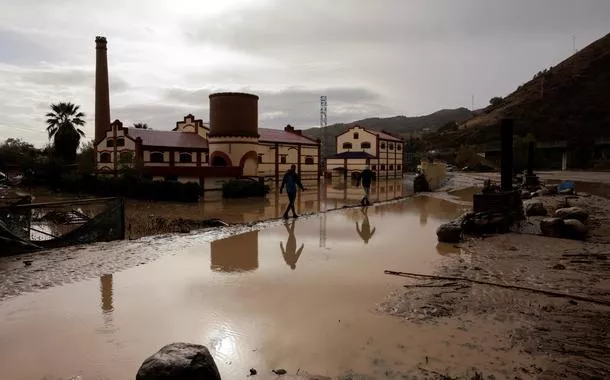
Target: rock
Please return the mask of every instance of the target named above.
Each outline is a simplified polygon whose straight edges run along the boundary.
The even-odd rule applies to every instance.
[[[220,380],[220,375],[213,358],[206,347],[201,345],[180,342],[170,344],[163,347],[156,353],[145,360],[139,369],[135,380],[167,380],[171,379],[192,380]]]
[[[563,219],[559,218],[544,218],[540,223],[540,228],[542,235],[552,237],[561,237],[562,235],[564,223]]]
[[[249,372],[250,372],[250,376],[255,376],[257,373],[256,369],[252,368],[251,368]]]
[[[580,240],[584,240],[588,233],[588,228],[580,221],[576,219],[566,219],[564,221],[563,232],[563,236],[570,239]]]
[[[427,180],[423,174],[418,174],[414,179],[413,188],[415,193],[422,192],[429,192],[430,188],[429,184]]]
[[[522,190],[521,193],[521,199],[530,199],[532,196],[532,194],[527,190]]]
[[[565,265],[559,263],[555,265],[551,268],[553,269],[558,270],[564,270],[566,269]]]
[[[524,202],[524,204],[525,212],[527,216],[545,216],[547,215],[547,211],[544,206],[541,200],[531,200],[530,201]]]
[[[275,369],[271,371],[273,372],[273,373],[277,375],[284,375],[288,372],[284,369]]]
[[[584,222],[588,219],[588,212],[583,209],[579,207],[568,207],[566,208],[562,208],[555,211],[555,216],[564,220],[569,219],[575,219]]]
[[[23,262],[25,266],[31,266],[33,262],[33,260],[24,260]]]
[[[461,223],[457,221],[452,221],[447,223],[443,224],[438,227],[436,232],[437,236],[439,242],[452,243],[456,243],[460,241],[462,237],[463,232]]]

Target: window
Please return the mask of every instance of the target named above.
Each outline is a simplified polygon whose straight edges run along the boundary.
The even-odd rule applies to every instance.
[[[310,156],[307,156],[305,159],[305,164],[309,165],[313,165],[314,163],[314,158]]]
[[[117,138],[116,141],[116,145],[117,147],[121,147],[125,145],[125,141],[124,138]]]
[[[402,148],[403,147],[399,144],[398,145],[397,143],[396,148],[399,152]]]
[[[381,167],[381,171],[385,171],[385,164],[382,164]]]
[[[386,144],[382,142],[380,145],[381,150],[382,149],[385,149],[386,148]]]
[[[389,166],[389,170],[394,170],[394,165],[392,164],[390,165]]]
[[[360,133],[357,132],[353,133],[353,139],[359,139],[359,134]]]
[[[106,145],[108,147],[114,147],[114,140],[109,138],[108,140],[107,138]]]
[[[150,161],[154,163],[160,163],[164,162],[164,154],[160,152],[152,152],[150,155]]]
[[[286,159],[286,155],[282,155],[280,158],[280,163],[282,164],[286,164],[287,160]]]
[[[344,150],[345,149],[352,149],[352,143],[348,142],[344,142],[342,146]]]
[[[121,163],[131,163],[133,160],[133,156],[132,152],[128,151],[121,151],[120,154],[119,159]]]
[[[397,170],[401,170],[401,165],[399,164],[397,164],[396,167]]]
[[[389,146],[388,144],[389,150],[394,150],[394,145],[393,144],[389,144]]]
[[[110,153],[106,152],[104,152],[100,154],[100,162],[103,163],[110,163],[111,161],[111,157]]]
[[[372,169],[370,170],[375,171],[377,170],[377,165],[372,165]]]
[[[371,147],[371,146],[370,142],[362,142],[360,145],[362,149],[370,149]]]
[[[258,163],[263,163],[263,156],[264,155],[260,154],[258,156]]]
[[[179,162],[182,163],[192,163],[192,156],[190,153],[184,152],[179,154]]]

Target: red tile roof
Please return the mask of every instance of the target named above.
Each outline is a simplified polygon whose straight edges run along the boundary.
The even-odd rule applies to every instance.
[[[279,129],[260,128],[258,129],[259,135],[259,140],[267,142],[278,142],[302,144],[314,145],[318,143],[316,141],[296,133],[284,131]]]
[[[171,131],[164,131],[144,129],[126,128],[125,133],[134,140],[140,137],[144,146],[172,147],[187,148],[208,148],[208,142],[198,134],[194,133]]]
[[[380,138],[388,140],[397,141],[401,141],[403,140],[399,138],[389,134],[385,132],[371,131],[371,133],[377,134]]]

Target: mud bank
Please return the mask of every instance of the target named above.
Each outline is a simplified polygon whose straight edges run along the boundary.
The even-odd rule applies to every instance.
[[[396,278],[397,283],[407,282],[405,287],[395,292],[380,305],[379,311],[401,318],[405,323],[447,328],[446,349],[454,353],[468,347],[479,361],[474,370],[497,378],[544,379],[601,379],[610,377],[610,327],[607,317],[610,307],[563,297],[551,297],[528,291],[509,289],[460,281],[426,280],[408,280]],[[449,277],[464,277],[476,280],[552,291],[610,302],[610,258],[607,246],[610,241],[610,201],[600,197],[590,196],[567,199],[571,205],[583,207],[590,212],[591,235],[588,241],[583,242],[537,236],[539,218],[529,218],[520,229],[525,233],[515,233],[468,240],[458,245],[450,245],[452,252],[434,274]],[[467,366],[449,358],[440,351],[429,353],[429,359],[422,367],[425,371],[468,379]],[[540,197],[550,213],[564,204],[566,197]],[[387,268],[393,270],[408,270],[408,268]]]

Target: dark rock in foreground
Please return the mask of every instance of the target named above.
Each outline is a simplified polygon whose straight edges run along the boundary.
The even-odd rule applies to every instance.
[[[565,219],[564,222],[563,233],[564,237],[571,239],[580,240],[584,240],[588,233],[588,228],[580,221],[576,219]]]
[[[460,221],[455,220],[450,222],[443,224],[438,227],[436,232],[439,242],[452,243],[456,243],[460,241],[463,233],[462,224]]]
[[[136,376],[136,380],[168,380],[172,379],[189,380],[220,380],[220,375],[213,358],[206,347],[201,345],[186,343],[173,343],[163,347],[156,353],[145,360],[138,371]]]

